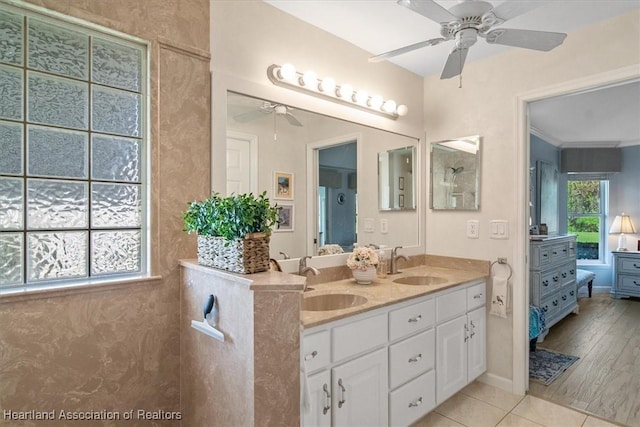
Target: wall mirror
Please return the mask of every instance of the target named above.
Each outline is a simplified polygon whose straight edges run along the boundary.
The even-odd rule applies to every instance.
[[[480,147],[481,137],[477,135],[461,138],[432,142],[430,149],[430,208],[434,210],[478,210],[480,205]]]
[[[411,146],[388,150],[378,153],[378,172],[379,208],[381,211],[392,210],[410,210],[416,208],[414,190],[415,192],[415,146]]]
[[[254,97],[229,91],[227,95],[227,192],[266,192],[270,199],[284,207],[287,215],[286,226],[274,231],[270,241],[270,257],[280,260],[286,257],[295,258],[308,255],[330,254],[351,249],[354,243],[393,246],[419,246],[418,213],[416,209],[379,210],[378,195],[378,153],[408,149],[416,168],[418,139],[308,111],[274,101]],[[420,193],[414,181],[405,177],[405,206],[417,206],[416,195]],[[342,164],[347,155],[332,156],[331,147],[349,147],[353,142],[356,149],[348,151],[354,155],[356,166]],[[277,177],[285,177],[289,190],[285,196],[278,191],[276,184]],[[341,216],[347,211],[350,216]],[[327,246],[331,250],[320,250]]]

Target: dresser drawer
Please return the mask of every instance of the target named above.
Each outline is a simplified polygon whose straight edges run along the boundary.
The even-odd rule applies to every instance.
[[[566,308],[575,306],[577,302],[576,292],[576,287],[575,283],[571,283],[561,288],[560,297],[560,307],[563,311]]]
[[[559,277],[557,271],[553,270],[546,273],[541,276],[540,282],[541,298],[544,298],[553,292],[555,292],[558,290],[559,282]]]
[[[311,372],[329,365],[330,361],[330,332],[326,330],[303,337],[302,354],[307,372]]]
[[[548,296],[543,299],[540,305],[541,310],[544,312],[547,322],[548,323],[560,310],[560,292],[555,292]]]
[[[619,260],[619,273],[636,274],[640,276],[640,259],[636,258],[636,259],[620,257]]]
[[[553,263],[563,262],[569,259],[569,242],[565,242],[560,244],[555,244],[551,246],[550,255],[552,264]]]
[[[435,302],[434,298],[389,312],[389,328],[390,340],[394,340],[418,331],[425,329],[434,325],[435,321]]]
[[[389,425],[394,426],[406,426],[411,424],[425,415],[436,406],[435,399],[435,371],[431,370],[389,394]]]
[[[475,308],[480,307],[485,305],[486,301],[485,283],[484,282],[467,288],[467,310],[471,310]]]
[[[357,321],[341,326],[334,327],[332,330],[332,360],[335,362],[350,356],[355,355],[383,344],[388,341],[388,317],[386,313]]]
[[[435,330],[431,329],[393,345],[389,349],[389,373],[390,371],[389,384],[390,388],[393,389],[424,372],[433,369],[435,361]]]
[[[460,315],[466,312],[466,305],[467,301],[466,296],[466,289],[462,289],[437,297],[436,300],[436,314],[437,322],[439,323]]]
[[[618,277],[618,288],[623,291],[636,294],[640,294],[640,275],[630,275],[620,274]]]

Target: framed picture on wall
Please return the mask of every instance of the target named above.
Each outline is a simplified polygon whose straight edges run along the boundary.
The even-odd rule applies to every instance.
[[[293,173],[279,172],[275,171],[274,174],[274,198],[276,199],[293,200],[294,196],[294,178]]]
[[[275,232],[286,232],[294,231],[294,206],[287,204],[285,205],[280,205],[279,218],[279,222],[274,231]]]

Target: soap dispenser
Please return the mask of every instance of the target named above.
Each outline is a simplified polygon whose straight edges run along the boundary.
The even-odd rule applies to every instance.
[[[377,276],[380,278],[386,278],[387,276],[387,268],[386,261],[384,257],[384,251],[380,250],[378,254],[379,258],[379,262],[377,268]]]

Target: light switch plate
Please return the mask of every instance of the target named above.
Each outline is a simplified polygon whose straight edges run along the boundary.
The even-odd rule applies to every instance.
[[[388,232],[388,220],[383,218],[384,219],[380,219],[380,230],[381,234],[387,234]]]
[[[490,220],[490,238],[495,239],[509,239],[508,221],[504,220]]]
[[[467,221],[466,230],[466,234],[468,238],[477,239],[479,238],[479,221],[477,220],[469,220]]]

